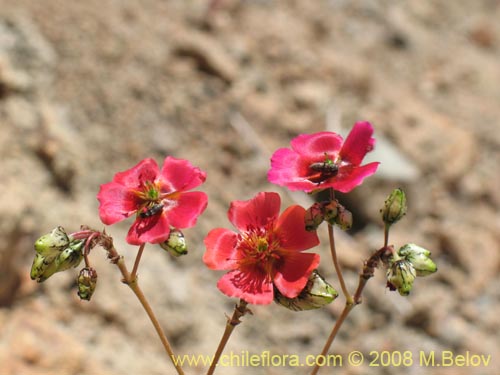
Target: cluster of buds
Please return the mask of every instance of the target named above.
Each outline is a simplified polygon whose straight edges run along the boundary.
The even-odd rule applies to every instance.
[[[413,287],[413,283],[416,277],[427,276],[437,271],[436,265],[430,257],[431,253],[427,250],[414,244],[406,244],[400,248],[397,252],[393,252],[384,260],[388,267],[387,274],[387,286],[392,291],[397,290],[403,296],[407,296]],[[386,226],[386,231],[393,224],[400,220],[406,213],[407,209],[406,200],[406,196],[402,189],[394,189],[386,200],[383,207],[380,212],[383,220]]]
[[[288,298],[282,295],[276,287],[274,290],[274,301],[279,304],[293,311],[300,311],[316,309],[320,308],[332,302],[338,295],[338,293],[315,269],[309,277],[307,284],[297,297],[293,298]]]
[[[59,226],[49,233],[44,235],[37,240],[34,245],[36,253],[32,266],[30,275],[32,280],[39,282],[43,282],[55,273],[67,270],[72,267],[77,267],[83,259],[83,249],[85,244],[85,240],[75,239],[67,235],[63,228]]]
[[[437,271],[437,267],[430,257],[431,253],[427,250],[414,244],[406,244],[400,248],[396,254],[389,261],[389,267],[387,273],[387,285],[390,290],[397,290],[403,296],[407,296],[411,291],[415,278],[429,275]]]
[[[336,200],[330,200],[332,201],[316,202],[310,208],[306,210],[305,219],[306,231],[315,231],[323,221],[325,221],[332,225],[337,225],[343,230],[351,229],[353,220],[352,213],[348,210]]]

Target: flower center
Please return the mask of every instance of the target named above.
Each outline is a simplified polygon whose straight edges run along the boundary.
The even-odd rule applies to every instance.
[[[272,223],[263,228],[251,228],[246,232],[239,235],[239,241],[238,248],[243,255],[239,261],[239,266],[246,266],[257,267],[269,277],[272,279],[275,265],[281,258],[279,251],[280,247],[280,242],[278,236],[272,230],[273,226]]]
[[[324,161],[319,162],[315,162],[309,165],[309,170],[310,174],[306,177],[309,181],[320,184],[320,183],[325,181],[331,178],[336,176],[338,174],[340,161],[335,161],[330,158],[325,153],[325,157]]]
[[[162,193],[158,183],[151,181],[146,181],[143,185],[142,189],[136,192],[138,198],[140,203],[137,212],[137,216],[143,219],[159,215],[161,215],[164,210],[168,210],[169,207],[175,204],[176,192],[168,194]]]

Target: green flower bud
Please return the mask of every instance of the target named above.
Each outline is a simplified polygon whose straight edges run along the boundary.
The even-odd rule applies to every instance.
[[[400,220],[406,213],[407,209],[406,200],[406,196],[403,190],[398,188],[393,190],[384,203],[384,207],[380,210],[383,220],[386,225],[390,225]]]
[[[91,298],[95,290],[97,281],[97,272],[91,267],[86,267],[81,270],[77,279],[78,291],[77,293],[80,299],[90,301]]]
[[[324,218],[326,221],[332,224],[334,223],[339,211],[338,208],[339,204],[337,200],[333,200],[329,202],[325,202],[323,206]]]
[[[352,213],[343,206],[342,205],[338,205],[338,210],[337,214],[334,218],[333,222],[328,221],[330,224],[334,224],[338,225],[341,229],[345,231],[350,229],[352,227],[353,219]]]
[[[32,266],[30,274],[31,279],[36,281],[40,283],[44,281],[54,274],[57,270],[57,266],[54,260],[49,261],[41,255],[37,253],[35,256]]]
[[[83,254],[82,249],[86,241],[76,241],[67,248],[55,259],[55,263],[57,268],[57,272],[61,272],[73,267],[77,267],[83,259]]]
[[[430,257],[431,253],[427,250],[414,244],[406,244],[398,250],[398,254],[402,257],[407,261],[411,263],[414,268],[416,272],[416,276],[424,276],[429,275],[437,271],[437,267]]]
[[[59,226],[50,233],[42,236],[36,241],[34,246],[36,252],[42,256],[49,262],[57,257],[63,250],[69,246],[70,242],[69,238],[63,228]]]
[[[338,296],[338,293],[315,269],[311,274],[305,287],[296,298],[288,298],[282,295],[277,288],[274,288],[274,298],[275,302],[293,311],[299,311],[317,309],[322,307],[330,303]]]
[[[188,253],[187,246],[185,238],[183,234],[180,230],[175,228],[171,228],[170,234],[167,240],[161,243],[160,242],[160,247],[175,257],[179,257]]]
[[[316,202],[310,207],[306,210],[305,219],[305,227],[306,231],[315,231],[323,221],[324,220],[323,209],[321,203]]]
[[[394,262],[388,270],[387,273],[387,285],[391,291],[397,289],[401,296],[408,296],[413,286],[413,282],[416,276],[416,272],[411,263],[403,259],[401,259]]]

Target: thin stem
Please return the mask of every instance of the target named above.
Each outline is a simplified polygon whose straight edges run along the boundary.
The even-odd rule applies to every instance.
[[[184,373],[182,369],[177,362],[175,355],[171,346],[166,336],[149,303],[137,283],[137,278],[132,283],[128,285],[132,290],[139,300],[151,321],[163,345],[166,352],[171,360],[179,375],[183,375]]]
[[[321,353],[321,357],[319,356],[317,358],[325,358],[337,334],[345,319],[348,315],[355,305],[346,303],[343,310],[341,314],[337,320],[327,340]],[[316,364],[311,373],[311,375],[317,374],[320,368],[320,363],[316,363]]]
[[[347,300],[343,310],[336,322],[325,344],[321,353],[322,357],[326,356],[340,328],[348,315],[355,306],[361,303],[361,296],[364,288],[368,280],[374,275],[374,271],[384,253],[392,249],[385,246],[373,253],[369,259],[365,261],[362,271],[359,276],[359,282],[355,293],[351,300]],[[321,365],[317,363],[313,369],[310,375],[316,375]]]
[[[384,227],[384,247],[386,247],[388,246],[389,232],[390,226],[389,224],[385,224]]]
[[[347,289],[340,265],[338,259],[336,252],[334,233],[333,226],[328,223],[328,229],[330,248],[332,258],[339,282],[344,295],[346,299],[346,303],[352,304],[352,298]]]
[[[240,318],[245,315],[245,313],[249,312],[251,313],[249,309],[247,309],[247,303],[244,299],[240,299],[239,304],[235,306],[235,308],[232,317],[227,319],[227,321],[224,333],[220,341],[213,359],[209,369],[206,375],[212,375],[214,372],[221,355],[236,325],[241,324]]]
[[[131,280],[136,280],[137,276],[137,273],[140,261],[145,247],[145,243],[144,243],[140,245],[134,264],[131,275]]]
[[[136,296],[145,310],[159,337],[165,350],[173,364],[178,374],[179,375],[184,375],[184,372],[180,366],[176,362],[176,357],[168,340],[148,301],[139,287],[135,273],[131,274],[129,272],[122,257],[118,253],[114,247],[111,238],[103,234],[101,244],[108,252],[108,256],[114,264],[116,264],[120,271],[123,277],[123,282],[129,286]],[[142,251],[145,246],[141,246],[134,265],[134,271],[136,272]]]

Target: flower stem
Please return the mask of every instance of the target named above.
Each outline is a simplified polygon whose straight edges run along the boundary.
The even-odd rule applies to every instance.
[[[324,359],[327,354],[339,330],[346,318],[354,307],[362,302],[361,297],[364,288],[368,280],[374,275],[374,271],[377,266],[382,255],[391,249],[385,246],[378,250],[369,258],[365,262],[362,271],[359,276],[359,282],[354,296],[347,299],[343,310],[336,322],[322,350],[321,355]],[[310,375],[316,375],[320,368],[320,364],[318,362],[313,369]]]
[[[339,282],[344,295],[346,299],[346,303],[352,304],[353,301],[351,296],[347,289],[340,265],[338,259],[336,252],[334,233],[334,230],[332,225],[328,223],[328,229],[330,248],[332,258]]]
[[[137,276],[138,267],[143,253],[145,247],[145,243],[144,243],[140,245],[134,264],[131,275],[131,280],[136,280]]]
[[[244,299],[240,299],[239,304],[235,306],[235,308],[232,317],[227,319],[225,330],[223,335],[220,341],[213,359],[209,369],[206,375],[212,375],[214,372],[221,355],[234,329],[234,327],[241,323],[240,318],[246,314],[247,312],[252,313],[247,307],[247,303]]]
[[[321,353],[321,357],[319,356],[317,358],[325,358],[337,334],[345,319],[355,305],[353,304],[348,304],[347,301],[341,314],[337,320],[327,340]],[[320,364],[317,362],[310,375],[316,375],[320,368]]]
[[[175,358],[176,358],[171,346],[163,330],[150,305],[139,286],[136,274],[139,261],[144,247],[142,244],[135,261],[133,273],[129,273],[122,256],[120,256],[114,247],[111,238],[104,234],[102,234],[101,244],[108,252],[108,256],[114,264],[116,264],[120,271],[123,277],[123,282],[130,287],[130,288],[136,296],[146,312],[156,331],[160,339],[165,350],[173,364],[178,374],[179,375],[184,375],[184,372],[180,366],[176,363]]]
[[[332,224],[328,223],[328,231],[330,247],[331,254],[332,258],[339,282],[341,286],[342,291],[346,299],[346,303],[348,302],[352,304],[352,298],[350,294],[347,289],[340,265],[338,261],[335,244],[334,229]],[[335,193],[334,189],[330,188],[329,191],[330,199],[331,201],[335,200]]]
[[[389,232],[390,228],[390,224],[385,224],[384,227],[384,247],[386,247],[388,246]]]

